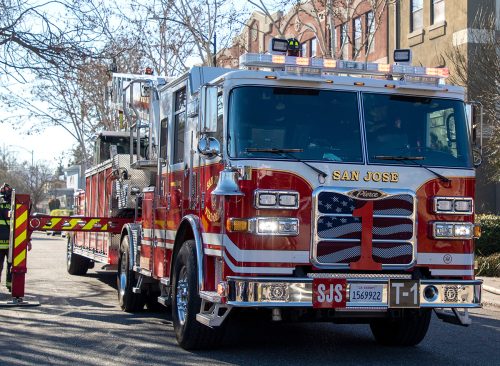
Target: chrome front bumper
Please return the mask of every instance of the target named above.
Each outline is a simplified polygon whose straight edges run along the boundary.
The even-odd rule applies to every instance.
[[[313,283],[313,276],[304,278],[276,277],[235,277],[227,278],[228,289],[227,304],[236,307],[312,307]],[[419,281],[420,308],[481,308],[481,280],[457,280],[428,279]],[[388,289],[390,280],[396,280],[411,279],[409,275],[352,275],[318,274],[317,276],[329,278],[345,278],[347,282],[346,294],[347,298],[346,307],[336,310],[376,310],[383,311],[389,309]],[[382,299],[378,302],[353,302],[350,298],[350,284],[383,285]],[[435,299],[431,301],[425,298],[424,291],[428,285],[433,285],[439,291]],[[451,290],[453,296],[449,296]]]

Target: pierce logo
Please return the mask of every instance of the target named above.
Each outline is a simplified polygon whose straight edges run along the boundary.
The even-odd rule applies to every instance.
[[[372,190],[365,189],[361,190],[356,190],[348,192],[347,195],[348,195],[354,198],[366,200],[373,200],[380,199],[387,196],[387,194],[383,192],[376,190]]]

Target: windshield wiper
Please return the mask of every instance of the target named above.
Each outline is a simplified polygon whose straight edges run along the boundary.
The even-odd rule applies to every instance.
[[[313,166],[292,154],[296,152],[303,152],[303,149],[288,149],[268,148],[247,148],[245,152],[256,152],[269,153],[278,154],[284,156],[289,157],[295,160],[304,164],[316,172],[325,179],[328,175],[321,170]]]
[[[378,160],[387,160],[402,161],[404,164],[407,160],[413,163],[418,166],[423,168],[430,172],[440,179],[441,181],[445,183],[449,183],[450,181],[449,179],[433,170],[429,168],[418,162],[418,160],[423,160],[426,158],[422,156],[392,156],[378,155],[373,157]]]

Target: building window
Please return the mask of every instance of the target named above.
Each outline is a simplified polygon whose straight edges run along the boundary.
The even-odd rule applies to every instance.
[[[423,28],[423,0],[411,0],[411,12],[410,27],[410,31],[413,32],[419,30]]]
[[[304,41],[301,45],[301,55],[302,57],[306,57],[307,55],[307,43],[305,42]]]
[[[432,4],[431,9],[431,24],[435,24],[440,23],[445,21],[445,1],[443,0],[431,0]]]
[[[317,40],[316,38],[312,38],[310,42],[310,51],[309,53],[310,57],[316,57],[317,55]]]
[[[358,17],[353,20],[353,28],[354,46],[352,51],[353,55],[353,58],[356,58],[359,53],[361,49],[362,43],[362,22],[361,17]]]
[[[185,133],[186,113],[186,90],[187,89],[183,88],[175,93],[175,98],[174,127],[174,157],[173,164],[183,162],[184,158],[184,137]]]
[[[366,38],[365,51],[366,53],[370,53],[374,51],[375,47],[375,22],[374,15],[373,11],[369,11],[371,12],[366,13]]]
[[[341,59],[347,59],[348,57],[348,41],[349,43],[348,36],[348,27],[347,23],[345,23],[340,26],[340,51]]]
[[[254,21],[250,27],[248,33],[248,43],[247,45],[249,52],[259,52],[259,48],[258,35],[259,31],[258,27],[258,23]]]

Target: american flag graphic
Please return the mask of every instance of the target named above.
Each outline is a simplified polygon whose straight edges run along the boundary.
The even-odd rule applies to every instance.
[[[324,191],[318,195],[316,227],[318,240],[316,244],[316,255],[318,262],[326,264],[350,263],[359,260],[361,253],[362,218],[353,216],[353,210],[363,207],[367,201],[350,197],[341,193]],[[372,254],[374,261],[384,264],[407,264],[411,262],[413,257],[413,246],[412,241],[414,230],[414,223],[412,219],[413,209],[413,196],[406,194],[398,194],[373,201],[373,228],[372,232],[373,244]]]

